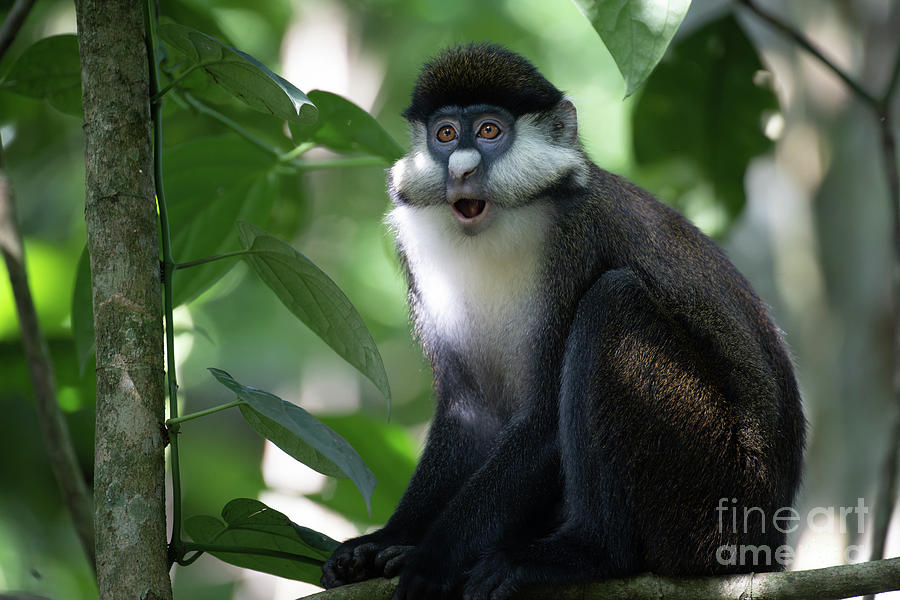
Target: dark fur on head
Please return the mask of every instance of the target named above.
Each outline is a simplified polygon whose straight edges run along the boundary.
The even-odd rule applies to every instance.
[[[527,59],[496,44],[482,43],[473,43],[449,48],[424,65],[412,95],[411,104],[403,114],[408,120],[425,122],[434,111],[444,106],[468,106],[478,104],[490,104],[504,108],[517,117],[523,114],[549,109],[563,99],[563,93],[545,79]]]

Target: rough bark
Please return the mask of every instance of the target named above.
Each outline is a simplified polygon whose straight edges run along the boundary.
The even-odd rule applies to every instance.
[[[558,600],[601,600],[611,598],[620,600],[737,600],[835,600],[857,596],[866,593],[877,593],[900,589],[900,558],[850,565],[843,565],[813,570],[710,577],[674,578],[646,574],[627,579],[614,579],[602,582],[568,586],[524,589],[514,597],[521,600],[539,600],[547,598]],[[399,579],[375,579],[336,588],[305,597],[306,600],[390,600]]]
[[[148,63],[146,53],[143,3],[130,0],[76,0],[76,8],[82,72],[86,173],[86,197],[85,214],[91,263],[97,368],[97,416],[95,458],[95,516],[98,583],[101,599],[133,600],[171,599],[166,550],[163,420],[164,408],[162,321],[157,224],[153,180]]]

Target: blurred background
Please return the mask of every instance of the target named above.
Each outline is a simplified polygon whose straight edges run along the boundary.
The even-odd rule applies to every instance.
[[[679,208],[721,244],[767,302],[794,355],[810,427],[805,480],[797,507],[804,523],[790,541],[798,550],[793,569],[803,569],[866,559],[870,520],[860,536],[853,518],[842,528],[839,507],[872,506],[890,426],[898,410],[891,393],[894,318],[891,306],[892,226],[878,130],[873,116],[830,71],[747,12],[735,10],[739,26],[771,75],[756,72],[755,82],[778,97],[764,111],[746,107],[740,96],[711,97],[707,69],[672,80],[671,68],[691,61],[692,35],[720,22],[732,3],[696,0],[669,56],[644,89],[624,100],[625,84],[595,31],[570,0],[307,0],[301,1],[163,0],[163,13],[250,53],[304,91],[323,89],[345,96],[370,112],[406,148],[406,124],[400,116],[422,61],[450,43],[493,40],[527,56],[577,104],[584,147],[598,165],[631,178]],[[315,474],[263,440],[232,410],[184,424],[181,434],[185,514],[217,514],[230,498],[257,497],[302,524],[341,539],[380,525],[392,511],[414,467],[432,410],[429,368],[410,335],[403,282],[385,225],[384,165],[315,171],[278,179],[273,207],[264,227],[289,241],[335,280],[362,314],[383,356],[395,400],[389,424],[381,393],[299,323],[246,267],[239,263],[211,289],[176,311],[176,355],[184,413],[201,410],[230,400],[205,369],[211,365],[313,411],[354,445],[378,478],[370,516],[352,484]],[[34,296],[54,360],[60,397],[85,473],[92,469],[93,362],[80,369],[71,333],[71,300],[78,260],[85,243],[83,138],[80,119],[0,89],[0,131],[8,174],[14,186]],[[47,462],[38,426],[11,294],[4,272],[0,287],[0,589],[74,600],[95,598],[97,594]],[[764,2],[805,33],[825,54],[877,95],[886,86],[897,54],[900,3],[887,0]],[[192,566],[173,570],[175,597],[205,600],[297,598],[315,587],[234,568],[206,555]],[[76,31],[72,2],[38,1],[16,42],[0,63],[0,75],[37,38]],[[166,143],[173,147],[217,126],[185,111],[166,112]],[[698,156],[738,157],[727,174],[737,191],[725,189]],[[900,513],[895,513],[887,554],[900,555]],[[254,125],[261,117],[226,105],[220,110]],[[763,142],[742,145],[740,133],[749,130]],[[0,20],[13,2],[0,0]],[[660,98],[671,101],[665,110],[655,110]]]

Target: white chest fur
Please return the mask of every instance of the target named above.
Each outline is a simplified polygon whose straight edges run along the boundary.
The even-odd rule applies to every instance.
[[[495,210],[489,226],[475,235],[465,235],[448,205],[422,207],[398,206],[389,215],[388,220],[396,234],[418,288],[420,304],[414,309],[425,346],[438,342],[451,345],[472,365],[487,365],[506,395],[515,393],[510,381],[520,381],[517,372],[523,366],[533,341],[536,308],[534,300],[540,278],[543,250],[549,221],[545,205],[533,203],[519,208],[489,207]]]

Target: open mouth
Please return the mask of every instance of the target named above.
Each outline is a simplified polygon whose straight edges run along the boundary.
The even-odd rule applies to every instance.
[[[453,210],[458,219],[465,224],[473,223],[479,219],[484,213],[486,208],[486,202],[483,200],[466,198],[462,198],[452,203]]]

